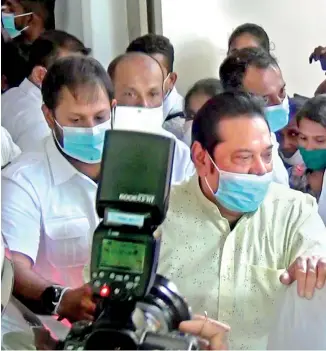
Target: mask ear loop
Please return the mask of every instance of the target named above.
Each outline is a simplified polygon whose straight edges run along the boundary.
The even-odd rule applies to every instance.
[[[164,79],[163,84],[163,88],[162,86],[163,92],[163,100],[164,100],[170,95],[171,91],[170,89],[165,95],[164,91],[165,85],[170,76],[171,73],[168,73],[167,77]]]
[[[114,130],[115,119],[116,111],[116,106],[114,106],[111,110],[111,116],[110,121],[111,119],[111,129]]]
[[[33,15],[33,12],[29,12],[27,13],[22,14],[18,15],[15,15],[14,18],[17,18],[26,16]],[[29,28],[29,25],[26,26],[22,29],[19,31],[22,32]]]
[[[220,175],[220,171],[219,169],[215,163],[212,158],[207,151],[207,154],[210,160],[216,169],[219,173]],[[207,180],[207,178],[205,175],[205,179],[204,177],[207,186],[213,195],[215,195],[214,191],[213,190],[209,184]]]

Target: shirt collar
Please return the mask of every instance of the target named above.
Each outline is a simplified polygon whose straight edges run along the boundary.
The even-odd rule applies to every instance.
[[[183,100],[182,96],[178,93],[176,87],[174,87],[163,102],[163,108],[164,120],[166,119],[168,115],[175,112],[179,112],[183,111]]]
[[[205,195],[204,195],[200,186],[200,180],[198,175],[196,171],[195,174],[191,177],[190,181],[191,185],[190,185],[195,194],[199,204],[211,213],[213,213],[219,217],[217,218],[222,218],[222,216],[216,204],[207,199]]]
[[[55,185],[59,185],[64,183],[68,181],[76,175],[83,176],[76,168],[72,166],[70,162],[63,156],[57,147],[55,143],[54,139],[52,135],[45,139],[45,148],[54,183]]]
[[[42,102],[42,96],[41,89],[34,84],[29,79],[25,78],[19,87],[27,94],[34,96],[37,100],[41,100]]]

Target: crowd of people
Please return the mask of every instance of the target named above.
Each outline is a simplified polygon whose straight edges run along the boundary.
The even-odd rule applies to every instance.
[[[199,317],[180,326],[181,330],[206,338],[214,349],[260,349],[265,349],[276,299],[283,287],[296,281],[299,298],[312,299],[319,289],[325,290],[326,270],[326,80],[316,89],[315,97],[289,96],[280,65],[270,49],[270,38],[263,28],[255,24],[247,23],[236,28],[229,39],[227,56],[219,68],[219,77],[204,77],[190,88],[183,99],[176,87],[178,76],[174,66],[174,48],[169,39],[161,35],[149,34],[136,39],[106,67],[102,66],[80,40],[68,33],[54,29],[52,1],[6,0],[2,9],[2,92],[1,103],[2,199],[2,233],[12,252],[15,274],[14,293],[29,306],[65,318],[71,322],[84,319],[92,320],[96,306],[91,289],[83,274],[90,260],[92,235],[99,222],[95,202],[105,131],[114,127],[114,117],[122,106],[161,110],[151,118],[158,118],[156,133],[175,139],[172,185],[167,216],[157,232],[162,241],[158,272],[175,282],[195,313],[202,314],[206,311],[211,319]],[[326,48],[320,46],[312,53],[311,60],[326,61]],[[145,128],[146,121],[141,120],[137,129]]]

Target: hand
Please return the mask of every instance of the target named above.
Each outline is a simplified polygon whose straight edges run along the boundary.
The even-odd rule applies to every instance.
[[[314,61],[320,61],[318,60],[326,59],[326,47],[318,46],[320,47],[315,48],[314,52],[310,55],[309,60],[310,64],[311,63]]]
[[[58,309],[58,314],[62,317],[66,318],[71,322],[82,320],[88,320],[92,321],[96,306],[93,300],[93,293],[91,288],[87,283],[81,287],[76,289],[67,290],[63,296]]]
[[[312,299],[315,288],[321,289],[325,285],[326,277],[326,258],[320,258],[316,256],[309,257],[298,257],[290,266],[280,277],[280,281],[285,285],[289,285],[297,279],[297,287],[299,297],[304,297],[308,299]]]
[[[191,334],[200,338],[203,339],[204,343],[203,348],[207,350],[227,350],[227,334],[230,330],[229,326],[206,317],[202,316],[195,316],[193,320],[187,321],[182,322],[179,327],[179,331],[186,333]]]
[[[314,171],[314,172],[307,174],[307,180],[310,187],[316,196],[319,196],[322,190],[324,174],[324,171]]]

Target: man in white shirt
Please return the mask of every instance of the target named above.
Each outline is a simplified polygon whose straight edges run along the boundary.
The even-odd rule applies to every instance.
[[[1,126],[1,168],[5,167],[10,163],[18,156],[19,156],[21,152],[18,146],[13,142],[11,137],[7,130]]]
[[[71,320],[92,318],[95,307],[90,298],[92,293],[89,286],[83,286],[83,267],[88,262],[93,232],[98,224],[95,202],[105,132],[111,125],[111,110],[115,104],[113,97],[113,86],[104,68],[94,59],[77,55],[59,59],[51,66],[42,83],[43,111],[53,133],[44,140],[43,146],[37,151],[24,153],[8,167],[2,171],[2,232],[12,252],[15,265],[15,293],[26,299],[35,301],[50,313],[57,313]]]
[[[174,61],[174,48],[169,39],[161,35],[153,34],[147,34],[138,38],[137,38],[129,44],[126,52],[141,52],[150,55],[158,61],[163,69],[164,77],[164,100],[163,104],[164,116],[164,128],[175,135],[178,139],[183,140],[185,118],[183,110],[184,110],[184,99],[176,90],[177,73],[173,71]]]
[[[20,148],[23,152],[36,150],[41,144],[43,139],[50,134],[50,130],[41,110],[42,102],[41,88],[43,79],[49,66],[58,58],[73,54],[88,54],[89,50],[75,37],[63,31],[49,31],[41,35],[32,45],[29,58],[29,68],[30,74],[18,87],[10,89],[6,93],[2,95],[1,108],[2,117],[1,122],[2,126],[6,128],[10,134],[13,140]]]
[[[108,71],[114,85],[115,95],[118,105],[152,108],[160,107],[163,103],[164,91],[163,87],[164,83],[164,73],[159,63],[149,55],[138,52],[132,52],[120,56],[113,60],[109,66]],[[194,167],[190,157],[190,149],[186,144],[175,137],[172,133],[165,131],[165,134],[175,139],[176,143],[173,168],[172,182],[177,183],[189,178],[194,172]],[[162,125],[164,120],[162,115]]]
[[[279,145],[276,139],[275,132],[285,127],[289,120],[289,103],[281,70],[275,58],[263,49],[258,48],[246,48],[235,51],[225,59],[220,68],[219,72],[222,85],[225,90],[244,90],[264,98],[266,102],[266,116],[272,133],[273,149],[273,175],[274,181],[281,184],[288,185],[289,181],[288,173],[278,152]]]
[[[326,262],[312,255],[326,256],[326,229],[319,215],[316,203],[313,197],[272,182],[273,146],[268,125],[264,115],[264,101],[240,92],[219,94],[205,104],[195,117],[193,124],[193,137],[192,156],[197,172],[190,180],[172,188],[167,216],[157,233],[162,235],[161,252],[158,271],[176,284],[196,314],[207,310],[209,316],[231,326],[230,349],[266,349],[270,323],[276,297],[283,285],[298,279],[298,292],[300,296],[312,297],[315,286],[321,287],[325,284]]]

